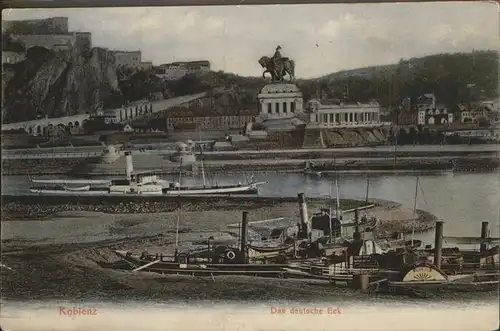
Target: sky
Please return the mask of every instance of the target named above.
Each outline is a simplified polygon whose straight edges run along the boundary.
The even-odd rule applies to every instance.
[[[2,11],[2,20],[12,20],[61,16],[69,17],[69,30],[92,32],[93,46],[122,50],[141,50],[143,61],[152,61],[156,65],[175,61],[194,60],[210,60],[213,70],[221,70],[247,76],[261,76],[262,70],[257,61],[263,55],[272,56],[277,45],[283,46],[283,55],[295,60],[297,78],[307,78],[316,77],[342,70],[377,65],[397,63],[401,58],[405,59],[444,52],[448,53],[487,49],[500,50],[499,6],[492,3],[458,3],[342,4],[252,6],[99,8],[71,9],[15,9]]]

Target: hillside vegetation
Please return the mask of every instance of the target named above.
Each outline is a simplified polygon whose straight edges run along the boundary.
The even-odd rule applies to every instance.
[[[390,66],[372,67],[336,73],[314,80],[306,80],[298,82],[304,93],[304,98],[319,97],[337,99],[345,98],[350,101],[366,102],[375,99],[386,107],[400,104],[404,98],[409,97],[414,100],[425,93],[434,93],[439,102],[450,106],[460,102],[468,102],[496,98],[498,91],[498,78],[499,56],[498,52],[492,51],[478,51],[471,53],[440,54],[406,60],[402,60],[397,64]]]
[[[27,59],[14,65],[4,65],[4,71],[9,74],[2,75],[5,94],[3,101],[3,122],[9,122],[31,120],[41,116],[64,116],[92,111],[101,107],[106,108],[118,107],[133,101],[148,99],[166,98],[208,91],[217,88],[230,88],[238,104],[255,104],[257,91],[270,82],[258,77],[246,77],[220,71],[199,75],[188,75],[176,81],[163,81],[151,71],[133,71],[116,68],[112,55],[103,49],[94,48],[89,54],[75,50],[64,52],[55,52],[44,49],[28,49]],[[305,101],[311,98],[330,99],[342,99],[348,101],[364,102],[375,100],[385,107],[397,105],[406,97],[414,99],[425,93],[434,93],[440,103],[451,106],[457,103],[497,98],[499,57],[496,51],[476,51],[472,53],[440,54],[400,61],[395,65],[367,67],[334,73],[315,79],[299,80],[295,83],[302,89]],[[3,48],[22,52],[22,46],[9,39],[3,39]]]
[[[398,64],[383,66],[377,66],[338,72],[314,79],[298,79],[296,83],[302,91],[306,101],[311,98],[332,99],[341,99],[351,102],[366,102],[375,100],[385,107],[397,105],[406,97],[415,99],[425,93],[434,93],[439,102],[450,106],[460,102],[466,102],[497,98],[498,80],[499,54],[495,51],[476,51],[471,53],[440,54],[406,60],[401,60]],[[268,83],[259,77],[244,77],[222,72],[212,73],[199,77],[185,77],[179,81],[172,83],[176,87],[170,88],[177,93],[192,93],[220,86],[237,86],[241,93],[251,96],[255,103],[255,95],[261,87]]]

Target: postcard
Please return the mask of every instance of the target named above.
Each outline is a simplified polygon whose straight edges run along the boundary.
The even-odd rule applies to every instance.
[[[63,8],[69,4],[45,3],[36,8],[9,8],[2,11],[2,88],[1,331],[92,330],[298,330],[491,331],[499,328],[500,207],[499,145],[500,141],[499,6],[490,2],[361,3],[309,3],[262,5],[247,3],[194,6],[145,3],[128,7],[78,2],[79,8]]]

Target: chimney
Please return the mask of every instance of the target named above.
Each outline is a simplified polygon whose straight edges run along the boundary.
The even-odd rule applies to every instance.
[[[310,226],[309,225],[309,220],[306,201],[305,202],[305,197],[304,193],[299,193],[298,196],[299,205],[300,209],[300,219],[301,233],[307,233],[307,238],[310,238],[311,230]]]
[[[126,151],[128,152],[125,152],[126,164],[126,174],[128,179],[130,180],[133,172],[133,167],[132,156],[130,151]]]
[[[243,255],[243,263],[248,263],[248,257],[246,253],[247,237],[248,232],[247,228],[248,222],[248,213],[247,211],[243,211],[242,215],[241,234],[241,251]]]

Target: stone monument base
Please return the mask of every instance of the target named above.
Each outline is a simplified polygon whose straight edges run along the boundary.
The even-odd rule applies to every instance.
[[[295,84],[283,83],[272,83],[264,86],[257,96],[259,103],[259,110],[260,108],[259,117],[267,119],[292,118],[298,113],[302,112],[303,108],[303,103],[302,94]]]

